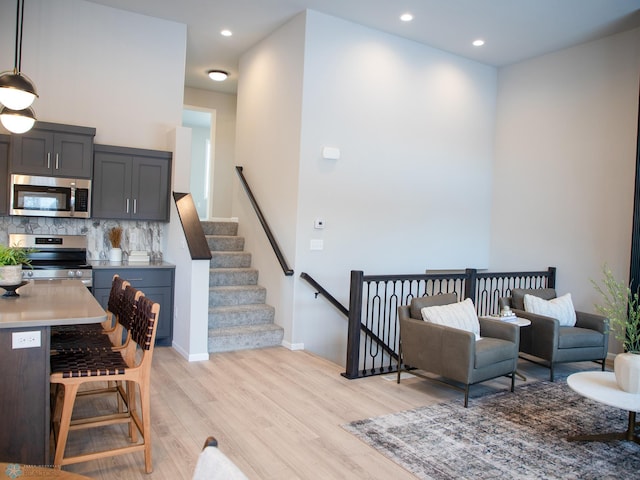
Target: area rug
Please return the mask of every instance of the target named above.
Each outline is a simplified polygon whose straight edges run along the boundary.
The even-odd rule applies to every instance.
[[[411,410],[353,422],[343,427],[421,479],[447,480],[452,479],[621,479],[640,478],[640,445],[626,441],[596,442],[568,442],[566,436],[626,430],[629,413],[584,398],[572,391],[563,379],[557,379],[555,383],[540,381],[517,386],[515,392],[495,393],[471,400],[467,409],[462,406],[462,398],[456,401],[427,406]]]

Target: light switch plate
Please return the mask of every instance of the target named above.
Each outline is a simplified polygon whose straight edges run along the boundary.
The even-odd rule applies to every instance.
[[[321,239],[312,239],[310,242],[310,250],[323,250],[323,240]]]
[[[341,159],[340,158],[340,149],[336,147],[332,147],[326,146],[324,147],[323,148],[322,155],[324,159],[337,160]]]

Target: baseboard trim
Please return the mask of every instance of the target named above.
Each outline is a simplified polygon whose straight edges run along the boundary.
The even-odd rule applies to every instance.
[[[208,361],[210,357],[208,353],[201,353],[199,354],[193,354],[189,355],[188,360],[189,362],[202,361]]]
[[[304,343],[291,343],[283,340],[282,342],[282,346],[292,351],[303,350],[304,350]]]
[[[213,217],[211,218],[203,221],[214,222],[226,222],[239,223],[239,221],[238,217]]]
[[[209,353],[204,353],[190,354],[179,345],[172,341],[172,348],[178,352],[183,358],[190,362],[201,361],[205,361],[209,360]]]

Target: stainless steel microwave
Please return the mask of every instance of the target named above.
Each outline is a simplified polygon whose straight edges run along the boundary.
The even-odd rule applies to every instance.
[[[12,174],[10,188],[10,215],[25,216],[58,217],[89,218],[90,214],[91,188],[91,179],[74,179],[55,177],[48,177]]]

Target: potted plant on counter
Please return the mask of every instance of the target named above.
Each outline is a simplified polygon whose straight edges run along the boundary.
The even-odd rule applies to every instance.
[[[597,290],[603,297],[603,304],[596,306],[597,311],[609,319],[611,329],[616,339],[622,343],[624,352],[617,354],[614,360],[614,370],[617,384],[622,390],[632,393],[640,393],[640,301],[638,292],[632,292],[630,287],[615,279],[610,269],[605,264],[603,271],[602,287],[595,282],[592,282]]]
[[[20,246],[12,246],[0,245],[0,286],[12,286],[20,284],[22,281],[22,266],[31,264],[28,254],[31,250]]]

